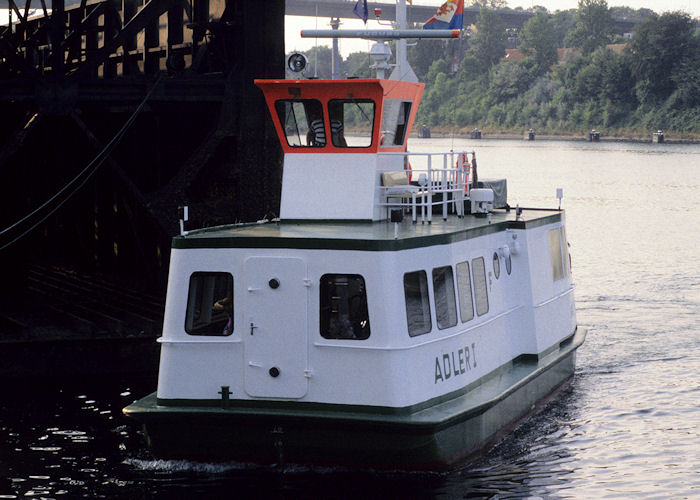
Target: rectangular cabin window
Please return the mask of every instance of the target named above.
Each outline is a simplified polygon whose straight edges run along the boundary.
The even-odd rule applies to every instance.
[[[320,284],[320,326],[322,338],[331,339],[367,339],[370,335],[370,327],[364,278],[360,275],[344,274],[326,274],[321,277]]]
[[[470,274],[468,262],[465,261],[457,264],[457,285],[459,293],[460,311],[461,320],[463,323],[473,319],[474,315],[472,292]]]
[[[562,254],[564,266],[564,272],[567,276],[571,273],[570,262],[570,257],[568,249],[568,241],[566,237],[566,231],[564,225],[560,229],[560,234],[562,250]]]
[[[453,272],[451,265],[438,268],[434,268],[432,273],[435,305],[436,317],[438,328],[443,329],[457,325],[457,313],[455,297]]]
[[[372,143],[375,109],[375,102],[369,99],[334,99],[329,101],[328,106],[332,143],[336,147],[369,147]]]
[[[233,331],[233,278],[231,274],[220,272],[196,272],[191,275],[188,297],[185,325],[185,330],[189,335],[222,336],[230,335]]]
[[[474,291],[477,315],[481,316],[487,313],[489,309],[485,268],[484,257],[479,257],[472,260],[472,267],[474,283]]]
[[[413,337],[430,332],[432,327],[431,320],[427,274],[422,270],[404,274],[404,288],[408,329],[409,335]]]
[[[398,99],[386,98],[384,104],[382,119],[380,147],[385,148],[393,148],[403,146],[411,110],[411,102]]]
[[[561,240],[561,234],[559,229],[549,230],[549,245],[553,277],[553,281],[558,281],[564,277],[564,268],[562,251]]]
[[[321,102],[314,99],[307,99],[305,100],[279,100],[275,102],[275,108],[289,147],[324,147],[327,143]]]

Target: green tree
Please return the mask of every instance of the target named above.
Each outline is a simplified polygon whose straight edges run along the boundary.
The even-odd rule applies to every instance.
[[[348,57],[343,61],[342,68],[343,73],[348,77],[367,78],[371,78],[374,76],[373,72],[370,68],[371,62],[369,54],[365,52],[356,52],[348,55]]]
[[[693,66],[692,61],[697,61],[700,44],[695,32],[694,22],[688,14],[681,12],[672,12],[653,17],[639,25],[627,50],[629,55],[632,74],[638,82],[639,87],[644,89],[646,95],[641,99],[664,100],[675,90],[677,81],[685,80],[684,75],[690,74],[692,82]]]
[[[600,92],[601,96],[614,103],[627,103],[631,104],[634,102],[632,91],[634,84],[629,65],[629,59],[623,54],[616,53],[606,47],[601,47],[592,54],[591,65],[600,73]]]
[[[490,84],[486,94],[495,102],[505,102],[515,98],[526,91],[530,82],[529,72],[527,66],[523,62],[517,61],[505,61],[493,67],[490,76]]]
[[[535,14],[542,13],[546,15],[550,14],[546,7],[539,5],[534,5],[526,9],[527,11]]]
[[[610,41],[612,33],[612,17],[606,0],[578,0],[578,9],[575,18],[575,26],[567,35],[565,39],[565,43],[570,46],[580,48],[584,54],[590,54],[597,48],[606,44]]]
[[[330,79],[332,72],[331,64],[332,54],[331,48],[327,46],[317,46],[312,48],[306,53],[309,63],[308,67],[304,72],[305,77],[316,76],[321,79]],[[300,77],[298,75],[293,77],[294,78]]]
[[[408,47],[408,60],[419,81],[424,81],[432,63],[438,58],[445,57],[447,53],[446,45],[444,41],[440,40],[420,39],[413,45]]]
[[[686,107],[700,106],[700,53],[696,52],[695,59],[679,64],[679,66],[674,72],[672,79],[676,87],[674,94],[679,104]]]
[[[505,55],[506,41],[507,37],[499,16],[494,10],[481,8],[476,24],[476,33],[472,39],[468,54],[474,57],[478,64],[477,72],[486,73],[493,65],[498,63]]]
[[[520,50],[526,55],[534,58],[537,74],[545,74],[549,69],[557,60],[557,51],[555,34],[553,25],[548,16],[542,12],[538,12],[537,14],[526,22],[520,35]]]
[[[576,23],[575,19],[576,13],[576,8],[563,11],[557,11],[552,17],[552,24],[554,28],[556,43],[557,47],[565,47],[564,41],[567,34],[572,31]]]

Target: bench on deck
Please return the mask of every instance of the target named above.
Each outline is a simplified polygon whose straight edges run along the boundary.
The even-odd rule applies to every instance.
[[[420,196],[422,213],[424,219],[425,209],[424,197],[427,192],[420,187],[411,184],[409,180],[409,172],[404,170],[400,171],[391,171],[383,172],[381,177],[383,194],[386,198],[386,204],[388,211],[393,206],[405,208],[410,199],[410,205],[412,216],[412,221],[416,223],[416,210],[417,198]],[[399,200],[398,202],[391,203],[392,199]]]

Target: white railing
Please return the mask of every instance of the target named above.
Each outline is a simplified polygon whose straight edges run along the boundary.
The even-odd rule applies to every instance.
[[[399,155],[404,157],[404,170],[400,172],[383,172],[382,179],[380,205],[390,213],[391,209],[411,210],[413,222],[417,222],[417,212],[420,207],[421,222],[432,221],[433,206],[442,205],[442,217],[445,221],[451,207],[459,217],[464,216],[464,203],[473,184],[475,172],[472,167],[476,154],[472,151],[450,152],[443,153],[413,153],[409,152],[389,153],[380,153],[380,155]]]

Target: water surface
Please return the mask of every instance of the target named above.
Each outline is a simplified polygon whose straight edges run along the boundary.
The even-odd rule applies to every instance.
[[[412,141],[411,150],[476,149],[480,178],[507,178],[510,205],[557,207],[556,188],[563,187],[580,325],[590,328],[586,343],[579,349],[576,376],[566,390],[467,469],[450,473],[393,473],[293,466],[259,467],[236,463],[214,464],[153,460],[145,447],[140,430],[122,417],[120,408],[155,388],[154,380],[91,380],[49,381],[0,387],[0,498],[93,498],[266,497],[279,498],[439,497],[448,498],[700,498],[700,260],[697,256],[700,214],[700,145],[690,145],[545,141],[429,139]]]

